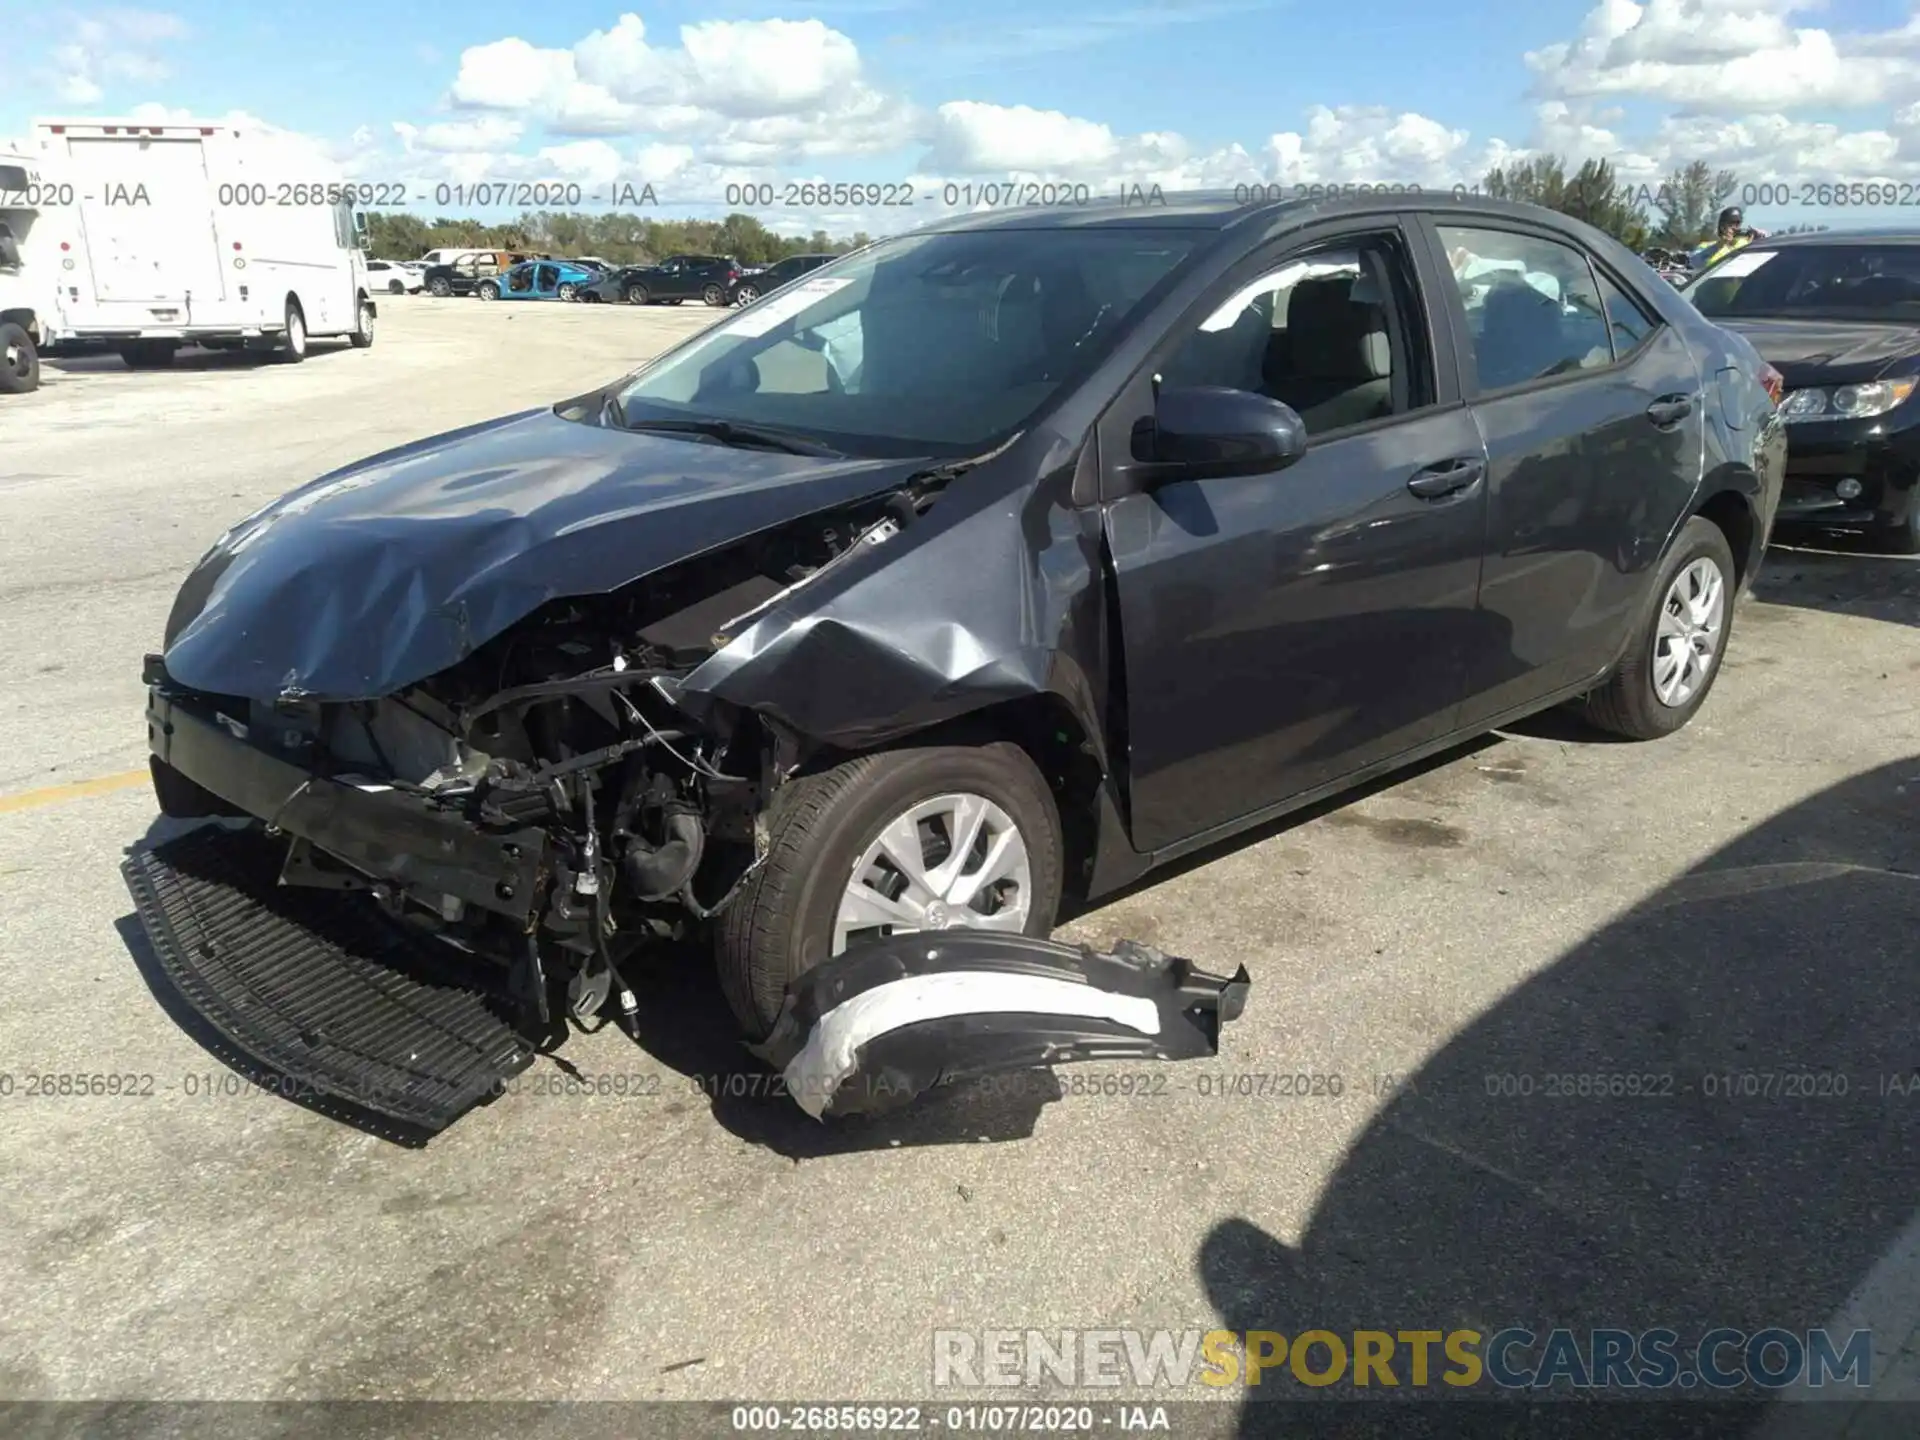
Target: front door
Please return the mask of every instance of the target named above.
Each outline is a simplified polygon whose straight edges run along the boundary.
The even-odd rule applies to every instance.
[[[1481,586],[1484,648],[1474,656],[1463,724],[1478,724],[1595,678],[1613,662],[1636,622],[1648,575],[1695,493],[1705,444],[1702,380],[1685,340],[1580,248],[1518,225],[1436,223],[1431,233],[1457,279],[1452,304],[1461,349],[1459,367],[1489,452],[1487,557]]]
[[[1116,573],[1125,681],[1130,824],[1137,849],[1160,850],[1414,748],[1447,732],[1465,693],[1485,524],[1484,446],[1450,376],[1434,365],[1437,346],[1404,227],[1389,220],[1296,240],[1236,267],[1102,419],[1099,444],[1107,488],[1106,531]],[[1126,493],[1134,428],[1151,419],[1155,384],[1253,389],[1289,404],[1304,418],[1311,446],[1296,464],[1272,474],[1172,482],[1145,493]]]

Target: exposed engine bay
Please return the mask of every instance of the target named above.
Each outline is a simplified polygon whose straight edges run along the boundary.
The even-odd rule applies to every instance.
[[[771,792],[799,752],[753,714],[722,707],[697,729],[659,692],[657,681],[686,675],[752,617],[864,547],[885,543],[918,513],[913,492],[900,492],[865,507],[808,520],[681,564],[613,594],[555,601],[440,674],[384,698],[362,701],[213,699],[223,728],[308,774],[365,791],[389,790],[489,834],[513,837],[540,830],[547,841],[535,896],[503,893],[492,907],[399,876],[359,873],[323,848],[295,838],[281,883],[368,892],[394,916],[510,968],[527,1005],[546,1024],[557,1005],[582,1024],[601,1011],[611,993],[630,1014],[637,1000],[621,976],[621,961],[652,938],[679,937],[726,906],[760,857],[755,828]],[[192,786],[174,778],[175,813],[207,813],[225,807],[193,806]]]

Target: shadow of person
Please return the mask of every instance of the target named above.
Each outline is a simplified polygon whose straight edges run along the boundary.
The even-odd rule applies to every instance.
[[[1451,1039],[1371,1122],[1323,1193],[1299,1246],[1291,1248],[1241,1220],[1219,1225],[1203,1243],[1196,1264],[1226,1329],[1355,1332],[1528,1330],[1537,1340],[1506,1352],[1513,1373],[1532,1376],[1552,1329],[1675,1330],[1680,1366],[1670,1387],[1579,1391],[1564,1377],[1519,1397],[1563,1403],[1572,1395],[1689,1401],[1685,1404],[1390,1407],[1392,1434],[1471,1421],[1468,1433],[1571,1433],[1746,1434],[1767,1414],[1756,1382],[1709,1387],[1689,1348],[1711,1329],[1807,1331],[1827,1326],[1866,1278],[1903,1253],[1920,1191],[1920,989],[1913,984],[1914,937],[1920,934],[1920,756],[1855,776],[1769,819],[1583,942]],[[1411,1398],[1407,1350],[1393,1352],[1399,1389],[1356,1390],[1350,1368],[1339,1384],[1312,1391],[1278,1369],[1247,1393],[1241,1434],[1260,1434],[1305,1396]],[[1910,1277],[1876,1289],[1903,1298],[1872,1322],[1875,1363],[1884,1364],[1920,1321],[1920,1288]],[[1501,1394],[1487,1379],[1468,1389],[1430,1383],[1425,1400]],[[1849,1342],[1851,1321],[1831,1337],[1836,1352]],[[1831,1389],[1867,1397],[1846,1377]]]

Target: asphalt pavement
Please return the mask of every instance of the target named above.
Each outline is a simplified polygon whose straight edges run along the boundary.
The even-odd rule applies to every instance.
[[[155,973],[116,867],[152,831],[139,674],[183,574],[222,529],[292,486],[360,454],[590,388],[714,318],[702,307],[497,306],[413,298],[386,301],[373,349],[320,348],[301,366],[211,356],[136,375],[112,359],[48,362],[43,390],[0,407],[0,1168],[0,1399],[839,1399],[930,1395],[935,1330],[1433,1329],[1865,1326],[1875,1333],[1874,1399],[1919,1395],[1912,1341],[1920,1309],[1920,1089],[1897,1084],[1920,1064],[1920,561],[1776,549],[1757,595],[1738,609],[1725,671],[1693,726],[1658,744],[1611,743],[1555,715],[1208,854],[1070,923],[1067,938],[1135,938],[1254,979],[1250,1004],[1219,1058],[1122,1095],[1086,1079],[1139,1067],[1061,1069],[1057,1088],[972,1086],[893,1120],[821,1127],[780,1096],[725,1093],[740,1058],[702,956],[674,951],[647,974],[642,1045],[611,1029],[570,1041],[561,1058],[600,1093],[569,1093],[553,1060],[423,1148],[405,1148],[244,1084],[185,1027]],[[134,1095],[60,1095],[59,1075],[133,1076]],[[1873,1411],[1822,1405],[1819,1434],[1867,1434]],[[1655,1077],[1632,1094],[1553,1083],[1574,1075]],[[1304,1099],[1261,1077],[1318,1076]]]

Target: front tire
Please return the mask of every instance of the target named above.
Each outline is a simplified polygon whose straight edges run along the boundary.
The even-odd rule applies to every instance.
[[[437,298],[447,298],[452,294],[452,288],[450,282],[443,277],[435,277],[427,287],[430,294]]]
[[[570,302],[575,300],[578,294],[576,286],[570,283],[565,283],[558,286],[557,295],[560,300]]]
[[[749,284],[743,284],[737,292],[735,303],[739,306],[746,306],[751,304],[759,298],[759,292],[756,286]]]
[[[628,286],[623,295],[628,304],[637,305],[644,305],[650,302],[648,292],[643,285],[635,284]]]
[[[880,751],[792,781],[777,794],[768,816],[769,857],[715,923],[716,960],[723,992],[744,1032],[755,1040],[770,1032],[791,979],[872,933],[900,933],[958,925],[1045,937],[1053,926],[1061,894],[1063,863],[1060,821],[1046,781],[1027,754],[1014,744],[1000,742],[978,747],[936,746]]]
[[[353,348],[364,349],[370,348],[374,341],[375,319],[371,303],[365,299],[358,301],[355,328],[350,335],[350,343]]]
[[[1682,729],[1702,706],[1717,677],[1731,634],[1735,594],[1735,571],[1731,549],[1722,530],[1710,521],[1697,515],[1688,520],[1658,574],[1653,590],[1654,602],[1642,622],[1625,659],[1606,683],[1586,698],[1585,712],[1589,721],[1605,731],[1638,740],[1661,738]]]
[[[481,282],[477,289],[477,296],[482,301],[490,302],[498,300],[500,293],[498,285],[491,281]]]
[[[28,394],[38,388],[40,376],[39,358],[35,344],[24,328],[14,323],[0,324],[0,394]]]

